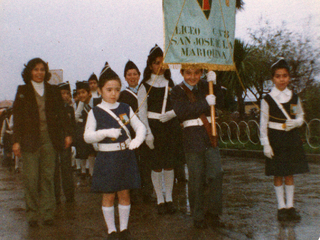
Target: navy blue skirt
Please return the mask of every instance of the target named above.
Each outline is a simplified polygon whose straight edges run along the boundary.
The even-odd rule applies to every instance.
[[[137,163],[134,151],[126,149],[126,150],[111,152],[98,152],[95,162],[91,189],[92,192],[101,193],[111,193],[129,189],[135,189],[140,188],[140,177]]]

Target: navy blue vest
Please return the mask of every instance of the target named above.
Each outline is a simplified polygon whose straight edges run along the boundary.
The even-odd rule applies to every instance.
[[[104,110],[97,106],[93,108],[93,111],[97,124],[96,130],[106,129],[113,128],[120,128],[120,124],[108,113]],[[125,122],[125,124],[129,131],[131,130],[131,126],[129,121],[130,117],[130,106],[127,104],[123,103],[119,103],[119,107],[115,109],[111,109],[111,111],[121,119],[124,124]],[[120,135],[118,139],[116,139],[106,138],[99,142],[100,143],[110,143],[123,142],[127,140],[128,138],[127,134],[123,128],[121,128],[121,131],[122,135]]]

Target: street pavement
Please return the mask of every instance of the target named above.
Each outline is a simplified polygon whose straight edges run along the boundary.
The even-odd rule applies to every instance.
[[[224,178],[223,189],[223,214],[221,218],[225,225],[222,229],[210,227],[204,230],[194,229],[187,198],[187,185],[183,183],[176,183],[174,189],[174,202],[178,210],[175,214],[159,216],[156,211],[155,203],[145,203],[136,200],[132,205],[129,226],[132,236],[137,240],[194,240],[198,239],[223,240],[240,240],[244,239],[271,240],[275,239],[284,240],[317,240],[320,236],[320,180],[319,176],[320,163],[309,163],[310,173],[295,176],[295,206],[299,211],[302,217],[301,222],[291,222],[281,223],[276,220],[277,205],[271,177],[265,177],[264,172],[264,163],[262,159],[234,157],[223,157]],[[34,228],[29,228],[25,218],[25,205],[23,195],[22,174],[12,172],[0,166],[0,240],[95,240],[106,239],[107,233],[101,210],[101,195],[90,193],[90,187],[77,183],[80,179],[76,178],[76,203],[72,205],[66,205],[63,200],[61,205],[57,208],[54,226],[41,226]]]

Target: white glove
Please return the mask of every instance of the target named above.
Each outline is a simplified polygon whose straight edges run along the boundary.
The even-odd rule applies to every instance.
[[[145,141],[147,145],[150,149],[154,149],[154,137],[152,133],[149,134],[148,133],[145,139]]]
[[[286,126],[285,131],[289,131],[297,127],[299,127],[299,121],[298,121],[295,119],[289,119],[285,121]]]
[[[169,111],[163,114],[161,114],[159,118],[160,122],[164,123],[170,120],[176,116],[175,112],[173,111],[175,110],[170,110],[172,111]]]
[[[213,71],[209,71],[207,74],[207,82],[213,82],[213,84],[216,84],[216,73]]]
[[[271,160],[274,155],[273,151],[270,145],[264,145],[264,149],[263,152],[264,150],[264,155],[269,158],[270,158]]]
[[[211,94],[206,96],[206,100],[209,106],[212,106],[216,104],[216,99],[215,95]]]
[[[99,131],[99,134],[103,134],[101,135],[105,137],[117,139],[121,134],[122,136],[121,129],[112,128],[110,129],[97,130]]]
[[[129,149],[132,150],[138,148],[141,144],[142,142],[138,139],[134,138],[130,143],[129,145]]]

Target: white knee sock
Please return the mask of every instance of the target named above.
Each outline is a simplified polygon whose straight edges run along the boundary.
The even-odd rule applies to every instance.
[[[172,202],[172,194],[174,182],[174,170],[168,170],[170,171],[165,170],[164,173],[165,186],[166,202]]]
[[[159,172],[151,171],[151,177],[152,181],[157,197],[157,204],[164,203],[164,199],[162,191],[162,172]]]
[[[285,185],[286,202],[287,209],[288,208],[292,208],[293,207],[294,191],[294,185]]]
[[[78,170],[79,169],[80,171],[81,167],[81,159],[75,159],[76,165],[76,169]]]
[[[278,205],[278,209],[286,208],[286,206],[284,198],[284,189],[283,185],[279,186],[274,186],[274,187],[276,194]]]
[[[106,207],[102,206],[102,209],[104,217],[108,230],[108,234],[109,234],[113,232],[117,232],[115,224],[114,207],[115,206],[110,207]]]
[[[129,217],[130,213],[130,209],[131,205],[122,205],[118,204],[119,218],[120,228],[120,232],[126,229],[127,229],[128,225]]]
[[[93,175],[93,171],[94,167],[95,157],[93,156],[89,156],[91,157],[88,157],[89,169],[89,173],[91,177]]]
[[[81,173],[83,174],[84,173],[85,175],[86,171],[86,159],[82,159],[80,160],[81,168]]]

